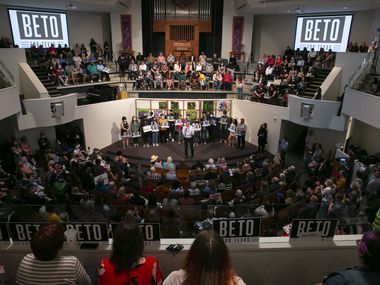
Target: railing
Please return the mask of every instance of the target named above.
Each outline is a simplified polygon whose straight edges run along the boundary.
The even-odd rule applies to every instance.
[[[11,73],[5,65],[0,61],[0,89],[6,88],[11,86],[14,85],[14,79]]]
[[[367,54],[367,55],[360,65],[356,70],[349,80],[348,87],[352,89],[358,90],[363,82],[363,81],[369,73],[373,71],[373,66],[375,58],[375,52],[371,52]]]
[[[291,224],[294,219],[338,219],[338,224],[335,235],[361,234],[371,228],[367,215],[352,214],[349,209],[355,208],[351,205],[346,205],[347,213],[338,217],[335,215],[342,212],[340,208],[334,212],[334,206],[330,207],[328,203],[316,204],[307,204],[303,202],[295,202],[291,204],[270,204],[270,200],[265,202],[266,206],[257,202],[257,198],[249,202],[237,205],[206,205],[182,206],[178,205],[178,200],[169,199],[165,200],[158,206],[136,206],[129,204],[122,205],[120,201],[115,206],[116,199],[111,197],[85,200],[80,201],[83,197],[77,196],[78,204],[51,206],[63,222],[84,223],[92,222],[97,223],[106,222],[110,224],[119,222],[123,220],[134,219],[139,223],[159,223],[161,228],[161,238],[192,238],[200,231],[204,229],[211,229],[213,220],[237,218],[250,218],[257,217],[261,219],[260,237],[269,237],[283,236],[288,234],[284,227]],[[0,208],[2,216],[0,221],[37,223],[44,221],[43,216],[46,211],[42,198],[37,196],[34,200],[35,205],[4,205]],[[275,192],[267,195],[275,196]],[[261,199],[267,199],[266,195]],[[40,205],[37,200],[42,201]]]

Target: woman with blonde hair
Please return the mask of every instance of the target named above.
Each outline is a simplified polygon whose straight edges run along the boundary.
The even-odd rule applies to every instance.
[[[240,277],[236,276],[231,266],[231,262],[228,250],[223,240],[213,231],[202,231],[197,237],[193,243],[185,259],[183,269],[177,271],[173,271],[164,281],[163,285],[246,285]]]

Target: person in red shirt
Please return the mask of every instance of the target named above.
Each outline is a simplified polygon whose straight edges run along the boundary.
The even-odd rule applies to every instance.
[[[223,76],[223,82],[225,90],[229,90],[230,91],[232,87],[232,83],[233,79],[231,74],[228,70]]]
[[[150,285],[160,285],[163,281],[163,274],[156,258],[152,256],[143,257],[144,245],[144,238],[137,223],[124,223],[119,224],[113,237],[113,247],[111,257],[106,259],[102,259],[98,267],[99,281],[99,285],[123,285],[127,284]]]

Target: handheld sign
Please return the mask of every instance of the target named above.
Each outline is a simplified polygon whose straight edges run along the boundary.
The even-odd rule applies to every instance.
[[[221,117],[220,120],[220,124],[226,125],[227,123],[228,125],[228,120],[227,122],[228,118],[226,117]]]
[[[175,119],[175,126],[183,126],[183,123],[181,119],[177,119],[176,121]]]
[[[137,131],[139,132],[133,132],[132,134],[132,138],[136,138],[141,137],[141,132]]]
[[[107,223],[64,223],[65,230],[73,229],[77,231],[77,240],[80,242],[108,242],[108,232]],[[9,227],[13,242],[26,242],[31,240],[33,236],[43,225],[49,223],[9,223]]]
[[[233,133],[237,132],[236,131],[236,126],[233,124],[231,124],[228,130]]]
[[[163,122],[160,127],[162,128],[160,129],[165,129],[169,128],[169,126],[168,122]]]
[[[202,127],[209,127],[210,125],[209,121],[208,120],[204,120],[202,125],[204,126]]]
[[[7,227],[6,223],[0,223],[0,242],[6,241],[6,242],[10,241],[10,237],[9,236]]]
[[[160,245],[160,241],[161,233],[160,224],[158,223],[143,223],[145,224],[140,224],[140,229],[143,235],[145,246],[150,247],[159,247]],[[113,236],[119,224],[115,223],[112,223],[111,226]]]
[[[243,219],[237,218],[239,219],[213,219],[213,228],[226,243],[234,244],[239,243],[250,243],[259,241],[260,229],[260,222],[261,222],[260,218],[253,218]]]
[[[195,132],[197,132],[201,131],[201,127],[200,124],[196,123],[197,124],[194,124],[193,128]]]
[[[152,131],[152,127],[149,125],[143,127],[143,131],[144,133],[151,132]]]
[[[151,128],[152,130],[152,132],[159,132],[159,126],[156,124],[152,124]]]
[[[167,119],[169,122],[173,122],[175,120],[174,117],[174,116],[169,115],[168,114]]]
[[[300,241],[305,242],[324,242],[333,240],[334,235],[337,225],[338,220],[336,219],[294,219],[292,223],[290,235],[290,242],[296,242]]]
[[[128,130],[122,132],[122,136],[120,137],[124,138],[128,138],[131,137],[131,133],[130,129],[126,129]]]

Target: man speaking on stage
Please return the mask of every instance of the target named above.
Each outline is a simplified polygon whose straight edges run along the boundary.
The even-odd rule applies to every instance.
[[[190,145],[191,154],[191,158],[195,157],[194,156],[194,150],[193,146],[194,140],[194,129],[192,125],[190,125],[190,121],[188,120],[187,120],[185,125],[182,130],[183,136],[184,136],[185,146],[185,158],[188,158],[188,145]]]

